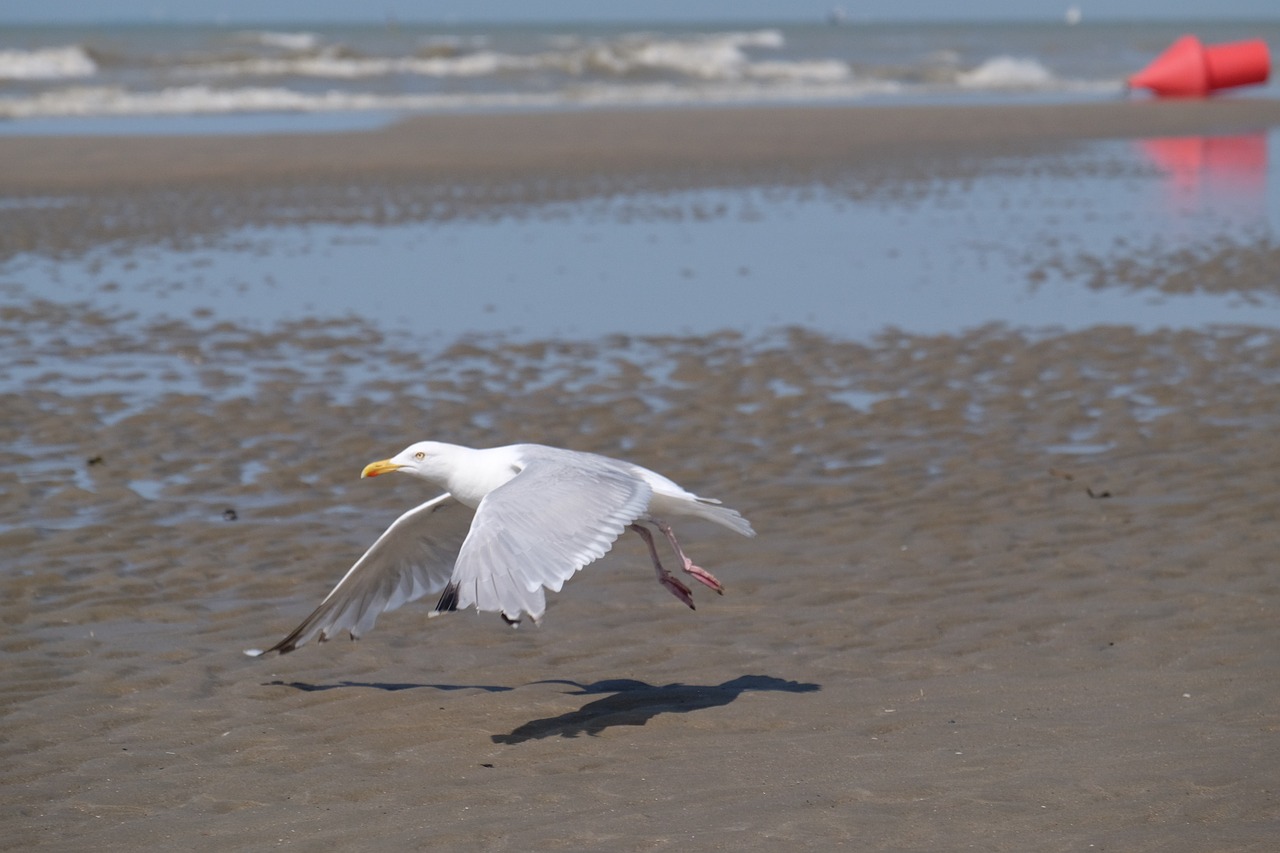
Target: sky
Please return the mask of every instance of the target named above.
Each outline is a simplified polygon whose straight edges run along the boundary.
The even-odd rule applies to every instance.
[[[821,20],[835,5],[843,8],[850,19],[903,20],[1060,19],[1069,5],[1079,5],[1086,19],[1197,18],[1249,18],[1273,20],[1280,18],[1280,2],[1269,0],[1101,0],[1071,3],[1067,0],[834,0],[830,2],[799,0],[647,0],[643,2],[619,2],[615,0],[376,0],[370,3],[347,0],[129,0],[0,0],[0,24],[41,22],[146,21],[218,22],[222,23],[387,20],[442,22],[531,20],[536,21],[562,21]]]

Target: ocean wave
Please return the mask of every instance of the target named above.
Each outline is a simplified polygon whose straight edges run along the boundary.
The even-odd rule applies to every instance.
[[[471,110],[853,101],[876,97],[909,98],[958,92],[1071,92],[1119,90],[1120,82],[1061,79],[1036,60],[1000,55],[969,68],[929,66],[853,67],[844,61],[823,59],[754,59],[744,51],[752,47],[774,47],[782,36],[765,30],[752,33],[723,33],[675,39],[632,34],[609,40],[565,39],[556,50],[520,56],[488,49],[450,55],[389,58],[353,57],[330,45],[311,56],[262,57],[200,66],[203,76],[187,81],[165,75],[174,85],[143,89],[113,83],[105,71],[97,85],[56,86],[0,98],[0,119],[112,116],[149,116],[278,112],[374,111],[411,112]],[[417,91],[363,91],[349,80],[392,74],[482,78],[475,84],[458,83]],[[245,73],[261,77],[327,77],[337,80],[325,91],[315,91],[313,85],[228,85]],[[517,74],[500,75],[515,70],[534,71],[526,80]],[[554,69],[562,73],[560,79],[548,81]]]
[[[283,58],[262,57],[188,66],[178,70],[185,77],[282,77],[293,76],[347,80],[390,76],[398,74],[438,77],[477,77],[494,75],[503,71],[521,70],[535,67],[517,57],[483,51],[458,56],[398,57],[394,58],[352,57],[334,47],[314,55]]]
[[[79,45],[41,48],[29,50],[0,50],[0,80],[43,80],[90,77],[97,73],[98,67],[87,51]]]
[[[569,70],[580,71],[584,68],[603,71],[615,76],[626,76],[649,72],[670,72],[687,77],[706,80],[734,80],[752,76],[752,62],[745,51],[749,48],[780,49],[786,44],[782,34],[774,29],[751,32],[726,32],[679,38],[658,38],[645,34],[635,34],[566,51],[559,56],[545,56],[546,61],[553,63],[560,62]]]
[[[1052,72],[1034,59],[1005,56],[998,56],[985,61],[972,70],[960,72],[956,76],[956,83],[964,88],[979,89],[1019,89],[1042,90],[1056,87],[1060,82]]]
[[[549,92],[510,92],[405,94],[390,95],[334,90],[317,93],[303,92],[282,87],[217,88],[205,85],[182,86],[147,92],[130,91],[119,87],[71,87],[22,98],[0,98],[0,119],[17,120],[33,118],[190,115],[274,112],[315,112],[366,111],[415,112],[500,109],[685,105],[849,100],[901,92],[900,86],[882,81],[849,81],[838,87],[792,82],[780,85],[750,80],[709,88],[663,83],[621,85],[598,83]]]
[[[245,31],[237,34],[237,38],[242,41],[294,52],[302,52],[316,49],[320,44],[320,35],[310,32]]]
[[[439,38],[424,46],[423,55],[387,57],[353,55],[348,49],[331,45],[298,55],[245,57],[179,66],[174,72],[189,79],[251,77],[261,78],[294,76],[343,80],[406,75],[440,78],[476,78],[515,73],[557,73],[576,78],[643,78],[661,75],[705,81],[729,81],[749,79],[779,79],[821,81],[841,80],[850,74],[847,63],[837,60],[757,60],[748,55],[750,50],[779,50],[786,45],[781,31],[766,30],[667,37],[637,32],[599,41],[566,36],[553,42],[553,49],[523,54],[484,49],[464,41]]]
[[[317,93],[270,86],[220,88],[201,84],[141,92],[115,87],[73,87],[48,91],[27,97],[0,97],[0,121],[39,118],[112,116],[150,116],[281,112],[324,112],[369,111],[407,112],[643,106],[647,107],[766,103],[824,103],[857,101],[875,97],[909,98],[957,88],[904,83],[892,80],[850,77],[834,82],[747,79],[708,86],[693,86],[676,82],[622,83],[593,82],[549,91],[514,91],[384,94],[335,89]],[[1120,91],[1121,83],[1059,82],[1043,91]],[[1012,88],[1002,83],[996,90]]]
[[[281,88],[259,87],[220,89],[201,84],[146,92],[136,92],[117,87],[74,87],[44,92],[29,98],[0,98],[0,117],[11,119],[44,117],[133,116],[257,112],[378,109],[381,101],[377,96],[333,91],[316,95]]]

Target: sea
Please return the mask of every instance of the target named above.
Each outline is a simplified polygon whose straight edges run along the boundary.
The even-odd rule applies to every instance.
[[[1125,81],[1183,33],[1193,31],[1208,44],[1258,37],[1280,45],[1280,21],[1200,22],[1094,22],[1069,15],[1060,20],[1010,23],[877,23],[835,17],[806,23],[715,25],[524,24],[444,25],[390,21],[374,24],[260,26],[169,24],[47,26],[9,25],[0,28],[0,133],[190,133],[328,130],[377,126],[407,114],[447,111],[621,108],[793,103],[883,103],[1093,100],[1127,97]],[[1275,97],[1275,82],[1244,93]]]

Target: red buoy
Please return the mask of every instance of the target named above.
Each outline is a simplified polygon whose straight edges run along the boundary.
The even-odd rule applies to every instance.
[[[1176,41],[1144,69],[1128,79],[1130,88],[1146,88],[1163,97],[1202,97],[1214,91],[1233,87],[1265,83],[1269,77],[1270,64],[1267,43],[1260,38],[1205,47],[1195,35],[1186,35]]]

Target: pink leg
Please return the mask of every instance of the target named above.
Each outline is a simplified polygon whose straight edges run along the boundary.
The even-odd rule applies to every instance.
[[[723,594],[724,587],[715,577],[705,570],[695,565],[692,561],[683,551],[671,527],[664,522],[654,520],[655,524],[668,540],[670,544],[682,562],[684,571],[706,586],[710,588],[719,594]]]
[[[691,609],[695,609],[691,590],[677,579],[667,570],[662,566],[651,534],[647,528],[637,524],[633,524],[629,527],[636,532],[645,542],[649,550],[659,583],[684,603]]]

